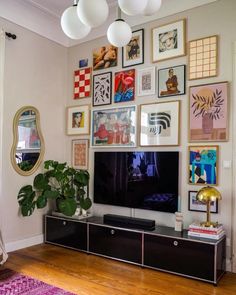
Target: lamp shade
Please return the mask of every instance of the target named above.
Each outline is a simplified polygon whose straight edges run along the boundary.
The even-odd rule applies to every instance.
[[[148,2],[148,0],[118,0],[118,4],[120,8],[125,14],[130,15],[137,15],[142,14]]]
[[[74,6],[66,9],[63,13],[61,17],[61,26],[63,31],[69,38],[74,39],[81,39],[88,35],[91,29],[91,28],[83,24],[78,17],[77,12],[77,8],[78,7]]]
[[[148,0],[147,4],[144,10],[143,11],[143,15],[149,16],[154,14],[160,9],[162,2],[162,0]]]
[[[196,199],[202,202],[214,201],[218,199],[219,200],[223,199],[222,198],[220,193],[217,189],[213,187],[207,186],[208,187],[203,187],[203,188],[199,190],[196,196]]]
[[[122,47],[128,44],[132,37],[132,31],[130,27],[124,20],[120,19],[118,19],[110,25],[107,31],[107,37],[109,42],[113,45],[117,47]]]
[[[105,22],[108,16],[109,12],[109,8],[107,3],[106,0],[79,0],[77,7],[77,12],[80,19],[84,24],[93,28],[99,26]]]

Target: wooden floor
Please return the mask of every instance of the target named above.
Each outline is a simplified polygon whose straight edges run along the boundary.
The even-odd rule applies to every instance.
[[[10,253],[9,258],[4,266],[56,286],[80,295],[176,295],[236,295],[236,274],[226,273],[216,288],[211,284],[166,273],[144,268],[137,266],[75,251],[55,246],[43,244],[27,248]]]

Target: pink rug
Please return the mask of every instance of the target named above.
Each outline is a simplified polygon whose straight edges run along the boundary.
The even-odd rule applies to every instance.
[[[56,287],[47,284],[43,282],[24,275],[22,275],[11,270],[7,269],[4,269],[0,271],[0,295],[76,295]]]

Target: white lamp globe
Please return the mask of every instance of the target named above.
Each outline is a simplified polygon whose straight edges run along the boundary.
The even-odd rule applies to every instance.
[[[118,19],[110,25],[107,31],[107,36],[109,43],[117,47],[122,47],[128,44],[132,37],[132,31],[130,27],[124,20],[120,19]]]
[[[142,14],[147,4],[148,0],[118,0],[118,3],[120,8],[125,14],[130,15],[137,15]]]
[[[81,39],[88,35],[91,30],[91,28],[83,24],[79,19],[77,13],[77,8],[78,7],[74,6],[66,9],[63,13],[61,19],[61,26],[63,31],[69,38],[74,39]]]
[[[149,16],[154,14],[160,9],[162,2],[162,0],[148,0],[148,2],[143,12],[143,15]]]
[[[106,0],[79,0],[77,7],[77,13],[81,21],[86,25],[93,28],[99,26],[105,22],[108,17],[109,12],[109,8],[107,3]]]

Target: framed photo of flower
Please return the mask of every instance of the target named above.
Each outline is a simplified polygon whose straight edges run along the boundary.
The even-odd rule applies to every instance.
[[[94,147],[136,147],[136,106],[128,106],[126,107],[105,109],[93,110],[92,115],[92,128],[91,145]]]
[[[204,203],[196,199],[197,191],[189,191],[188,194],[188,210],[191,211],[206,212],[207,210],[207,208],[206,203]],[[210,212],[213,213],[218,213],[218,201],[216,200],[217,201],[212,201],[210,207]]]
[[[189,146],[189,184],[204,185],[217,185],[218,179],[218,146]]]
[[[148,104],[141,105],[140,140],[140,146],[177,146],[179,143],[179,117],[180,101],[174,101],[172,102],[164,102],[160,103]]]
[[[138,69],[137,72],[137,94],[138,96],[155,95],[155,78],[156,68],[154,67],[147,67],[149,68],[142,69]]]
[[[169,68],[159,69],[158,72],[158,96],[159,98],[163,97],[180,95],[184,95],[186,90],[185,89],[185,71],[186,66],[184,65],[179,65],[181,66],[167,67]]]
[[[85,139],[79,139],[75,140],[72,140],[72,167],[76,169],[87,170],[88,168],[88,154],[89,144],[89,140]]]
[[[152,29],[152,50],[153,62],[155,62],[186,55],[186,37],[185,33],[186,21],[187,20],[183,19],[178,21],[155,28]]]
[[[140,29],[132,32],[132,37],[130,41],[126,46],[122,47],[122,68],[128,67],[136,65],[143,64],[144,62],[144,29]]]
[[[107,73],[98,74],[93,76],[93,106],[98,106],[111,104],[112,100],[112,72],[105,72]]]
[[[115,103],[124,102],[133,101],[135,97],[135,69],[132,69],[128,70],[122,71],[115,73],[115,77],[114,96],[114,101]]]
[[[191,86],[189,92],[190,97],[189,122],[190,129],[189,134],[189,142],[204,141],[228,141],[228,82],[219,82],[217,83],[200,85],[196,86]]]
[[[90,128],[89,130],[90,118],[90,106],[88,105],[81,105],[79,106],[72,106],[67,108],[67,135],[80,135],[89,134]]]

